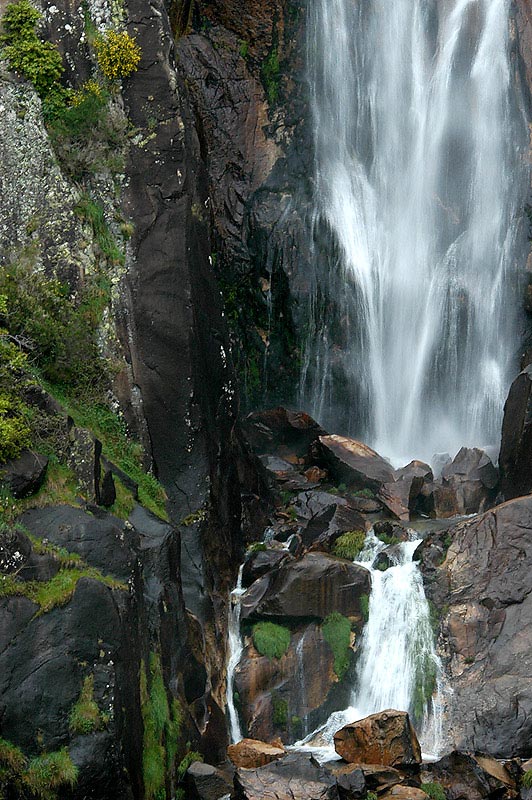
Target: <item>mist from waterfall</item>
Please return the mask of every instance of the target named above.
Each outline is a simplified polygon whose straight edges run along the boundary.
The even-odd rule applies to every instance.
[[[511,74],[509,50],[509,0],[309,0],[308,59],[315,146],[314,280],[301,380],[300,405],[337,431],[340,418],[347,432],[360,437],[398,464],[444,451],[454,454],[461,446],[498,445],[502,410],[507,390],[517,368],[521,300],[517,265],[523,253],[523,219],[528,174],[525,162],[526,127],[518,106],[515,76]]]

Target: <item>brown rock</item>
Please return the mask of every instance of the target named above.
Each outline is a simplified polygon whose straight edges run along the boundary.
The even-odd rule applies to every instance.
[[[334,735],[334,742],[337,753],[348,762],[353,763],[363,762],[403,768],[411,767],[421,763],[421,752],[418,740],[407,713],[393,710],[387,710],[372,715],[344,727]]]
[[[400,783],[405,779],[405,775],[395,768],[378,765],[362,763],[346,764],[338,761],[335,765],[329,766],[329,770],[338,778],[341,776],[360,769],[363,773],[366,783],[368,789],[382,791],[395,785]]]
[[[422,790],[414,787],[403,785],[398,785],[381,795],[382,800],[388,800],[388,798],[398,800],[427,800],[427,794]]]
[[[411,482],[404,480],[387,483],[382,485],[377,494],[378,499],[390,512],[393,516],[402,521],[407,521],[411,518],[408,506]]]
[[[320,436],[315,449],[321,465],[325,467],[337,480],[353,485],[378,491],[383,484],[393,482],[394,478],[394,471],[390,464],[377,453],[368,446],[356,440],[336,435]]]
[[[470,514],[484,511],[493,499],[495,490],[498,484],[499,478],[497,470],[486,453],[478,448],[468,448],[462,447],[451,463],[445,466],[442,472],[442,478],[443,486],[452,488],[455,492],[458,510],[460,514]]]
[[[318,483],[323,480],[327,479],[327,472],[324,470],[316,466],[311,467],[304,472],[304,474],[308,481],[312,483]]]
[[[285,750],[275,745],[252,739],[244,739],[237,743],[230,745],[227,750],[230,759],[237,768],[251,769],[261,767],[285,756]]]

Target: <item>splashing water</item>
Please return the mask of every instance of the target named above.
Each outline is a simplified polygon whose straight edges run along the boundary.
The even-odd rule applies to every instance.
[[[427,758],[438,756],[443,746],[442,727],[442,667],[435,648],[429,605],[425,596],[421,574],[412,557],[421,540],[417,539],[396,545],[390,555],[395,564],[383,572],[371,565],[385,546],[370,530],[358,562],[370,570],[372,582],[368,620],[364,628],[357,665],[355,686],[348,709],[332,713],[326,724],[294,746],[299,747],[310,747],[321,757],[332,757],[333,734],[346,724],[383,710],[392,709],[409,712],[418,733],[423,751]]]
[[[245,590],[242,586],[243,563],[239,569],[236,588],[231,592],[228,631],[228,651],[229,655],[227,667],[227,706],[229,714],[230,733],[231,743],[236,743],[243,739],[238,714],[234,702],[234,675],[241,658],[243,650],[243,643],[240,631],[240,618],[241,610],[240,599]]]
[[[515,80],[509,65],[509,0],[371,0],[311,0],[308,33],[308,59],[315,141],[314,286],[309,312],[309,335],[303,362],[300,403],[324,424],[362,438],[397,464],[417,457],[430,460],[434,452],[456,453],[461,446],[484,446],[498,442],[504,398],[516,367],[520,281],[516,264],[525,251],[522,219],[527,187],[526,130]]]

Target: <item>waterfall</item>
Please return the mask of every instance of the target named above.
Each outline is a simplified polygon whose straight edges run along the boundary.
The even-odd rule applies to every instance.
[[[241,610],[240,599],[245,590],[242,586],[243,563],[239,569],[236,588],[230,593],[230,604],[228,628],[228,651],[229,655],[227,667],[227,706],[229,714],[230,732],[231,742],[236,743],[243,739],[242,735],[239,718],[234,702],[234,675],[241,658],[243,650],[243,643],[240,631],[240,618]]]
[[[304,746],[310,742],[315,743],[317,736],[326,756],[330,756],[334,733],[345,724],[386,709],[408,711],[414,723],[424,752],[427,757],[439,755],[442,748],[442,667],[435,648],[429,605],[425,595],[421,573],[412,557],[421,540],[416,539],[396,545],[390,556],[395,563],[383,572],[373,566],[378,555],[385,547],[370,530],[358,562],[370,570],[372,581],[368,618],[361,640],[355,682],[349,708],[332,714],[327,723],[296,746]]]
[[[456,452],[462,445],[483,446],[498,443],[504,398],[517,365],[520,295],[518,261],[523,254],[525,234],[522,220],[527,189],[526,130],[509,61],[509,0],[311,0],[309,9],[308,59],[315,148],[314,271],[299,401],[325,425],[342,423],[346,433],[358,435],[399,465],[414,457],[430,460],[435,452]]]

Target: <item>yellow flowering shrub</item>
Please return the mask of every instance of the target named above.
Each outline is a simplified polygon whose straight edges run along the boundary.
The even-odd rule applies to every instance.
[[[96,81],[92,79],[85,82],[80,88],[72,93],[71,98],[71,104],[74,106],[79,106],[85,102],[88,97],[92,97],[99,101],[105,102],[105,95],[103,87]]]
[[[132,74],[138,67],[141,57],[141,50],[135,39],[130,36],[126,31],[119,31],[109,30],[103,35],[97,37],[94,44],[98,66],[105,77],[109,80],[124,78]]]

